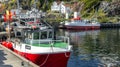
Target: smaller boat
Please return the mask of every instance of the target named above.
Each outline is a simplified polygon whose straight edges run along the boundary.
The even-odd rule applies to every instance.
[[[68,29],[71,30],[73,29],[76,30],[91,30],[100,29],[100,23],[95,21],[83,20],[79,17],[77,17],[70,20],[72,21],[68,22],[69,21],[65,22],[64,26]]]

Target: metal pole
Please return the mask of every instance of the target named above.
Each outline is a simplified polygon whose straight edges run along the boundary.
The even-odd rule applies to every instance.
[[[37,5],[38,0],[34,0],[34,8],[37,9],[36,3]]]
[[[17,7],[19,11],[19,0],[17,0]]]
[[[17,0],[17,4],[18,14],[18,20],[20,24],[20,11],[19,7],[20,9],[19,4],[19,0]]]
[[[10,32],[11,30],[10,25],[10,21],[8,19],[8,37],[9,41],[11,37],[10,38],[11,34]]]
[[[37,17],[37,13],[36,9],[37,11],[36,4],[37,0],[35,0],[34,3],[34,8],[35,8],[34,13],[35,15],[34,20],[35,26],[36,24]]]

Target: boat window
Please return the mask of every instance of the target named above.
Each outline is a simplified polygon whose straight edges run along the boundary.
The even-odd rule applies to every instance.
[[[16,22],[15,24],[14,22],[13,26],[17,26]]]
[[[48,38],[52,38],[52,32],[50,31],[48,35]]]
[[[37,33],[34,33],[33,39],[39,39],[39,32],[35,32]]]
[[[16,36],[21,36],[21,32],[16,32]]]
[[[79,20],[75,20],[76,24],[78,21]]]
[[[41,39],[46,39],[47,37],[47,31],[43,31],[45,32],[41,32]]]

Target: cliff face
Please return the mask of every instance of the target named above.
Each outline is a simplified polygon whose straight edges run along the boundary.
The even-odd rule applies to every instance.
[[[104,12],[105,12],[108,14],[106,15],[111,17],[112,16],[120,16],[120,0],[114,0],[114,1],[110,3],[104,2],[103,1],[104,10],[103,8]]]
[[[48,11],[46,10],[50,10],[50,8],[51,4],[55,1],[59,1],[57,2],[62,1],[64,1],[68,3],[68,2],[71,3],[75,1],[76,3],[74,5],[70,5],[73,7],[73,10],[81,11],[83,14],[84,12],[87,13],[85,11],[88,10],[87,12],[89,11],[90,13],[90,10],[93,10],[91,9],[94,5],[95,8],[94,9],[95,11],[97,7],[97,10],[99,6],[99,2],[103,1],[104,3],[102,4],[105,4],[101,7],[104,8],[104,13],[105,11],[108,15],[106,16],[117,16],[115,15],[120,16],[120,0],[91,0],[93,1],[87,0],[37,0],[37,1],[36,5],[38,9],[44,10]],[[35,0],[19,0],[20,2],[20,6],[24,9],[28,9],[29,7],[29,10],[31,6],[33,6]],[[4,6],[2,7],[11,8],[11,10],[13,6],[17,6],[16,0],[12,0],[16,2],[10,2]],[[3,11],[3,8],[2,10],[0,6],[0,11]],[[83,9],[83,13],[82,11]]]
[[[109,7],[111,9],[108,9],[108,16],[120,16],[120,1],[115,1],[117,2],[112,2]]]

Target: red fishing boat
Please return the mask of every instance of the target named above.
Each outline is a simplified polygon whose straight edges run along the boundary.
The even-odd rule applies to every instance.
[[[65,22],[65,26],[66,28],[72,30],[70,29],[79,30],[91,30],[100,29],[100,23],[95,21],[83,20],[79,17],[77,17],[70,20],[72,21],[69,22]]]
[[[67,63],[70,56],[71,48],[72,47],[69,42],[69,37],[61,36],[56,36],[54,32],[54,30],[50,25],[46,26],[48,24],[44,25],[40,25],[39,27],[37,23],[37,26],[34,22],[34,24],[32,24],[28,26],[27,25],[25,26],[20,26],[14,27],[13,31],[14,33],[14,37],[10,37],[12,38],[8,41],[5,41],[1,43],[8,48],[13,50],[13,51],[29,60],[38,65],[41,67],[67,67]]]

